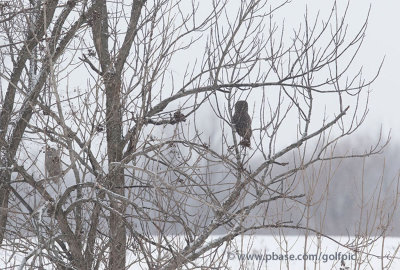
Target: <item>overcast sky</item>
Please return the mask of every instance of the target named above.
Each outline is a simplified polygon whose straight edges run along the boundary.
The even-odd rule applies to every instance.
[[[364,49],[362,53],[366,65],[374,67],[379,60],[380,55],[385,55],[385,62],[381,73],[373,87],[374,91],[372,96],[371,105],[371,120],[377,122],[382,122],[385,130],[392,128],[393,132],[393,139],[400,142],[400,108],[399,104],[400,94],[400,89],[398,81],[400,77],[399,71],[400,55],[400,35],[398,28],[400,25],[400,18],[399,14],[400,8],[400,1],[392,0],[388,1],[374,1],[370,21],[369,28],[367,32],[367,38]],[[365,5],[363,0],[356,0],[357,5]]]
[[[385,57],[385,61],[379,77],[371,87],[370,112],[366,123],[363,130],[367,129],[373,133],[379,129],[381,123],[386,134],[391,128],[393,141],[400,143],[400,87],[398,81],[400,78],[399,68],[400,58],[400,33],[398,29],[400,25],[400,0],[379,1],[351,0],[350,5],[348,22],[351,29],[356,30],[365,17],[371,4],[371,9],[366,38],[360,52],[359,58],[357,64],[364,66],[365,78],[371,76],[378,66],[383,57]],[[298,11],[300,6],[304,10],[307,3],[310,11],[323,10],[327,10],[333,1],[297,0],[290,5],[294,12]],[[343,0],[337,2],[343,6],[348,2]]]
[[[400,62],[400,34],[397,29],[400,24],[400,0],[373,1],[365,0],[351,0],[347,20],[349,27],[349,38],[362,26],[371,6],[371,11],[365,41],[354,64],[354,68],[363,66],[363,78],[370,79],[374,75],[384,57],[385,59],[380,75],[370,89],[371,91],[368,118],[360,130],[371,136],[375,136],[379,133],[380,125],[382,125],[384,134],[388,134],[391,129],[393,141],[400,144],[400,105],[397,103],[400,98],[400,89],[399,85],[396,81],[400,77],[398,65]],[[315,16],[319,10],[321,13],[320,18],[327,18],[332,7],[333,1],[301,0],[295,0],[289,4],[278,10],[275,19],[277,23],[284,19],[286,24],[285,31],[291,33],[292,28],[297,26],[301,23],[307,6],[310,16]],[[347,6],[347,0],[338,0],[339,7],[342,11]],[[284,0],[275,0],[270,3],[274,5]],[[185,53],[183,60],[187,61],[187,53]],[[240,0],[236,2],[240,5]]]
[[[396,29],[400,24],[400,0],[375,1],[365,0],[351,0],[346,19],[348,26],[346,42],[355,36],[363,25],[370,9],[368,25],[364,42],[359,52],[358,56],[352,64],[353,71],[347,74],[351,78],[362,66],[363,72],[363,77],[367,81],[374,77],[383,59],[384,63],[379,76],[370,87],[369,113],[366,120],[357,133],[350,137],[367,148],[372,144],[376,143],[376,139],[382,125],[383,135],[387,136],[391,130],[392,143],[400,146],[400,105],[398,101],[400,97],[400,87],[396,81],[400,76],[398,65],[400,61],[400,32]],[[284,21],[288,40],[284,39],[285,45],[289,45],[293,27],[297,29],[300,24],[304,25],[304,15],[307,9],[310,18],[314,18],[320,11],[319,22],[326,21],[332,8],[334,1],[300,0],[295,0],[274,12],[273,21],[279,25]],[[348,2],[347,0],[337,0],[339,11],[339,17],[343,14]],[[284,0],[276,0],[268,2],[274,7]],[[290,137],[285,143],[292,143],[294,139]],[[214,134],[216,141],[220,140],[219,134]],[[187,52],[184,57],[182,61],[187,61]],[[297,134],[288,132],[288,136]],[[354,103],[348,104],[354,108]],[[209,119],[203,119],[208,124]],[[238,0],[235,4],[240,5]],[[256,124],[254,120],[253,129]]]

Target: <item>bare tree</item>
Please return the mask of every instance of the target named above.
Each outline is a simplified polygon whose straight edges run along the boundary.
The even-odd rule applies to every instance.
[[[77,2],[72,2],[59,8],[58,1],[51,1],[43,3],[30,3],[18,1],[6,1],[1,4],[1,37],[2,41],[1,52],[2,63],[1,68],[1,85],[7,85],[6,90],[1,92],[0,134],[1,148],[1,173],[0,177],[1,181],[0,198],[1,203],[0,216],[0,243],[4,238],[4,231],[6,227],[10,192],[13,190],[11,184],[11,170],[18,162],[17,153],[22,145],[22,141],[28,125],[37,110],[36,105],[43,93],[49,79],[48,75],[53,65],[63,53],[65,48],[74,37],[76,33],[85,22],[89,11],[84,4],[76,19],[66,22]],[[59,16],[55,17],[56,9],[60,10]]]
[[[363,122],[367,114],[368,88],[375,78],[365,81],[361,71],[353,72],[354,60],[364,39],[368,16],[354,36],[348,36],[346,20],[348,8],[340,15],[335,3],[325,19],[304,14],[304,22],[287,38],[283,23],[274,21],[274,15],[288,5],[289,1],[254,0],[237,3],[216,0],[209,3],[159,0],[111,1],[100,0],[60,2],[53,0],[39,3],[12,2],[3,9],[0,22],[2,28],[1,85],[7,85],[6,91],[1,93],[2,103],[0,118],[1,168],[1,239],[20,239],[12,244],[26,254],[20,264],[44,267],[48,264],[58,269],[127,269],[133,265],[145,265],[149,269],[172,269],[210,267],[223,267],[224,262],[216,251],[239,235],[272,228],[319,232],[304,222],[304,215],[281,215],[291,212],[291,208],[282,207],[276,215],[275,202],[290,202],[306,209],[305,196],[293,188],[301,172],[315,164],[339,158],[357,158],[380,152],[385,143],[380,142],[367,152],[336,155],[332,150],[338,141],[354,132]],[[42,180],[50,169],[43,165],[44,155],[40,150],[51,142],[62,147],[64,168],[62,181],[47,184]],[[252,129],[243,135],[234,125],[233,105],[240,100],[247,100]],[[236,131],[247,140],[238,143]],[[224,232],[223,236],[212,238],[216,232]]]

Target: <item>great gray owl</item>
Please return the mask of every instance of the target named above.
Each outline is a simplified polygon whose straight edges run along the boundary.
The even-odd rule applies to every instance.
[[[45,168],[47,172],[47,177],[53,181],[58,182],[61,176],[62,171],[60,150],[55,149],[48,146],[46,147],[45,156]]]
[[[252,134],[251,125],[251,119],[249,114],[248,113],[248,105],[247,101],[237,101],[235,105],[235,110],[234,114],[232,118],[232,122],[236,131],[243,139],[239,144],[246,147],[250,147],[250,139]]]

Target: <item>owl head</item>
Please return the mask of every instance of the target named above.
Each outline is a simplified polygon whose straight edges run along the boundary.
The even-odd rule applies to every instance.
[[[235,105],[235,111],[240,112],[247,112],[248,110],[248,105],[247,101],[241,100],[239,101],[237,101]]]
[[[55,149],[48,146],[46,147],[47,155],[50,157],[54,157],[59,156],[60,153],[59,149]]]

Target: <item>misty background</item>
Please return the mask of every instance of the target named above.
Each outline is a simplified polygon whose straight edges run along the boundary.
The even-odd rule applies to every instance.
[[[380,221],[384,225],[388,218],[387,213],[393,213],[393,220],[387,231],[389,235],[400,236],[400,213],[396,208],[399,189],[397,185],[399,179],[400,161],[400,107],[398,103],[400,96],[399,86],[397,80],[400,60],[399,35],[396,28],[400,23],[400,17],[397,13],[400,9],[400,1],[376,1],[371,4],[367,1],[359,0],[352,0],[349,7],[349,32],[356,31],[362,24],[365,18],[369,13],[369,21],[367,31],[367,35],[353,66],[356,68],[363,67],[363,75],[367,78],[373,77],[384,59],[379,76],[371,86],[369,94],[369,110],[367,119],[357,132],[351,136],[340,141],[336,147],[335,153],[364,153],[376,144],[381,136],[383,141],[389,136],[390,141],[382,153],[365,158],[356,158],[341,160],[334,160],[328,163],[318,164],[305,170],[301,177],[290,179],[286,183],[299,194],[303,194],[313,202],[318,202],[321,196],[325,196],[329,199],[324,203],[310,206],[311,227],[331,235],[354,235],[360,232],[360,227],[370,231],[374,235],[379,235],[381,227]],[[297,27],[302,21],[306,9],[311,16],[317,16],[319,11],[321,19],[330,12],[331,4],[324,1],[309,1],[295,1],[279,10],[276,16],[280,16],[287,30]],[[202,132],[209,137],[210,145],[216,148],[222,143],[221,135],[213,131],[221,129],[217,119],[211,121],[215,116],[210,106],[204,106],[201,112],[205,115],[200,120],[198,126],[203,128]],[[305,213],[299,213],[295,207],[290,211],[283,213],[281,218],[287,220],[295,219]],[[292,132],[287,132],[287,136],[279,143],[283,145],[293,142]],[[72,175],[66,175],[66,183],[73,182]],[[250,105],[258,99],[255,95],[248,100]],[[70,84],[78,85],[84,83],[78,79]],[[43,162],[38,165],[43,167],[44,155],[41,155]],[[291,128],[296,128],[295,118]],[[269,233],[269,231],[258,231],[258,233]],[[254,115],[256,109],[250,108]],[[270,206],[279,208],[280,204]],[[373,209],[368,212],[364,209]]]

